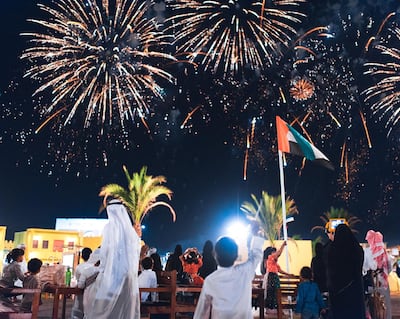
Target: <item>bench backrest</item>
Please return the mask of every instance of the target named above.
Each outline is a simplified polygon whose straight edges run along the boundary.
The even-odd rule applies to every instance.
[[[38,318],[41,289],[37,288],[38,289],[18,288],[0,288],[0,294],[16,294],[14,295],[23,294],[34,294],[32,302],[31,313],[21,313],[18,304],[17,306],[5,304],[1,304],[0,309],[0,319],[4,318],[23,319],[36,319]]]
[[[280,287],[277,292],[278,312],[278,319],[281,319],[283,316],[283,309],[293,309],[296,303],[297,291],[300,280],[299,278],[280,278]]]
[[[139,288],[140,292],[158,293],[160,302],[141,302],[141,312],[148,314],[169,314],[171,318],[175,318],[176,294],[176,271],[167,272],[163,271],[161,272],[157,272],[157,278],[158,288]]]
[[[140,292],[155,292],[159,294],[159,302],[141,302],[141,312],[145,314],[169,314],[171,319],[175,319],[176,313],[194,312],[197,304],[198,297],[201,291],[201,286],[177,285],[176,271],[167,272],[167,271],[157,272],[158,288],[140,288]],[[193,299],[186,302],[180,298],[183,292],[186,296],[192,293]]]

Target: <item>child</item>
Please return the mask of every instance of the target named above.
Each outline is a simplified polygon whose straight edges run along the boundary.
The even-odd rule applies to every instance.
[[[91,267],[91,264],[87,263],[92,252],[91,248],[86,247],[82,249],[81,256],[84,262],[77,265],[76,269],[75,270],[75,277],[77,281],[77,283],[80,279],[81,274],[86,270],[84,269]],[[83,296],[84,295],[80,294],[75,296],[74,303],[71,312],[71,319],[81,319],[84,317],[83,306]]]
[[[27,268],[28,266],[28,272],[24,279],[23,280],[23,288],[29,288],[27,289],[37,288],[41,288],[40,280],[39,279],[37,275],[40,271],[42,265],[42,261],[41,260],[36,258],[32,258],[28,263]],[[31,312],[31,308],[33,299],[33,294],[24,294],[21,305],[20,310],[21,308],[21,312]]]
[[[152,270],[153,266],[153,259],[150,257],[145,257],[141,262],[143,270],[140,274],[138,278],[139,288],[156,288],[157,286],[157,280],[156,273]],[[150,292],[142,292],[141,295],[141,302],[148,301],[149,296]],[[154,291],[151,294],[151,301],[156,301],[157,299],[157,295]]]
[[[23,261],[24,250],[18,248],[14,248],[6,257],[8,265],[5,266],[3,270],[3,275],[0,281],[0,287],[7,288],[12,288],[16,287],[15,283],[18,279],[22,281],[24,280],[24,275],[21,268],[19,263]]]
[[[257,265],[262,261],[262,246],[265,240],[260,237],[254,237],[249,252],[248,260],[244,263],[233,265],[238,256],[238,246],[232,238],[228,237],[222,237],[217,242],[215,246],[216,259],[219,266],[217,270],[212,273],[205,279],[196,309],[194,315],[193,319],[253,319],[251,300],[252,283]],[[259,227],[255,223],[252,228],[254,234],[258,233]]]
[[[270,253],[265,263],[268,274],[265,285],[266,289],[266,295],[265,304],[267,309],[267,313],[276,313],[278,306],[277,294],[280,284],[279,273],[284,275],[288,277],[296,277],[293,275],[288,273],[281,269],[278,263],[278,260],[282,253],[284,248],[287,244],[285,240],[277,251],[274,246],[270,251]]]
[[[295,312],[301,314],[301,319],[318,319],[320,312],[325,313],[325,304],[323,300],[319,289],[317,284],[311,281],[312,277],[312,271],[310,267],[303,267],[300,272],[300,277],[302,281],[299,285],[298,288]]]

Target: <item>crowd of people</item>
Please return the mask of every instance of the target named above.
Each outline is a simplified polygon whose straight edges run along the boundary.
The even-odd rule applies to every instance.
[[[295,311],[304,319],[328,318],[333,319],[367,319],[371,318],[365,297],[369,285],[377,285],[387,300],[386,317],[391,319],[388,279],[391,261],[383,245],[383,236],[378,232],[370,230],[366,236],[369,246],[363,249],[346,223],[338,225],[333,231],[327,230],[328,241],[324,244],[316,243],[314,256],[308,265],[302,267],[299,276],[289,273],[281,268],[278,262],[286,246],[285,240],[279,248],[268,247],[262,251],[265,239],[257,223],[252,224],[252,240],[249,246],[247,261],[237,264],[238,252],[238,244],[231,237],[221,237],[214,246],[210,240],[206,241],[201,253],[194,246],[185,250],[178,244],[168,258],[164,270],[158,250],[145,245],[140,246],[140,239],[133,226],[125,207],[119,201],[111,201],[107,207],[109,222],[104,229],[102,245],[93,251],[89,248],[84,248],[81,254],[82,262],[75,268],[75,276],[78,287],[84,289],[84,294],[75,298],[71,314],[72,319],[140,318],[140,303],[148,301],[156,302],[158,298],[156,293],[139,293],[139,287],[157,288],[157,271],[176,271],[179,283],[202,286],[196,309],[193,315],[194,319],[248,319],[253,318],[251,293],[253,280],[257,266],[261,264],[261,272],[264,276],[266,314],[276,314],[278,306],[277,294],[281,276],[301,278],[298,286]],[[21,269],[20,264],[23,260],[24,250],[16,247],[7,255],[7,262],[0,280],[0,287],[14,287],[19,279],[25,288],[45,288],[38,276],[43,262],[36,258],[29,260],[26,273]],[[21,304],[21,311],[29,312],[32,304],[31,295],[24,295]],[[377,277],[374,283],[368,280],[374,271]],[[3,299],[11,299],[16,296],[2,295]]]

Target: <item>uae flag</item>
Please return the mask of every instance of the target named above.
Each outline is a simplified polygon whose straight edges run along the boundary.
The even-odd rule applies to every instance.
[[[276,116],[277,135],[278,141],[278,149],[283,152],[297,155],[302,156],[309,160],[313,161],[332,170],[334,169],[333,165],[325,155],[319,150],[309,142],[299,133],[292,127],[284,121],[278,116]]]

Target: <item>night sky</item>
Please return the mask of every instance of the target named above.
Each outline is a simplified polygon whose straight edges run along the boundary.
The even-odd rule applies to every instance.
[[[359,240],[363,240],[368,229],[380,230],[390,243],[398,243],[399,172],[400,126],[393,126],[388,137],[387,119],[373,115],[361,92],[377,80],[363,74],[365,62],[389,62],[375,50],[365,51],[364,47],[370,37],[377,34],[380,24],[390,12],[399,11],[398,1],[309,1],[300,8],[309,17],[296,26],[297,38],[313,27],[328,26],[333,38],[306,38],[301,44],[317,52],[315,61],[293,68],[294,61],[302,58],[294,53],[293,45],[282,49],[282,57],[273,57],[272,66],[256,72],[245,68],[244,74],[234,78],[220,72],[213,74],[200,68],[196,71],[191,67],[181,63],[167,68],[177,79],[177,85],[165,84],[163,91],[164,101],[149,98],[152,109],[147,119],[149,134],[139,119],[124,131],[118,125],[105,127],[106,134],[101,135],[97,124],[83,129],[83,112],[77,112],[70,124],[62,126],[57,119],[35,134],[36,130],[46,117],[40,113],[40,107],[50,101],[49,94],[31,97],[39,83],[23,77],[28,62],[18,59],[28,42],[20,33],[34,30],[37,26],[27,22],[27,18],[44,18],[33,0],[16,0],[3,2],[0,14],[0,38],[3,44],[0,53],[1,72],[0,83],[0,225],[7,225],[7,238],[12,240],[14,231],[22,231],[29,227],[54,228],[56,218],[106,217],[98,211],[102,200],[97,194],[103,185],[114,182],[127,186],[121,165],[126,165],[131,173],[146,165],[149,174],[166,176],[168,187],[175,193],[171,202],[177,213],[177,220],[174,224],[166,208],[157,208],[146,217],[143,238],[149,245],[171,251],[176,244],[201,247],[206,239],[216,240],[232,218],[245,218],[238,207],[253,194],[260,197],[262,189],[274,195],[279,194],[279,180],[274,121],[277,114],[289,122],[312,111],[307,130],[316,146],[332,160],[336,171],[330,171],[308,161],[302,169],[302,158],[287,155],[285,173],[287,194],[296,201],[299,213],[288,229],[289,236],[300,234],[303,239],[312,239],[323,234],[310,231],[313,226],[320,224],[320,216],[332,206],[345,209],[363,221],[357,227]],[[289,90],[292,80],[306,75],[316,86],[313,98],[300,102],[290,97]],[[247,179],[243,179],[246,134],[251,131],[252,118],[256,118],[253,144],[248,156]],[[385,25],[380,34],[381,39],[392,46],[397,45],[389,31],[400,21],[395,15]],[[348,183],[344,168],[340,167],[342,144],[346,142],[349,170]],[[373,148],[368,147],[360,112],[365,116]],[[180,127],[187,114],[199,106],[184,128]],[[283,89],[286,99],[283,103],[279,88]],[[330,113],[342,124],[339,128]],[[168,7],[163,15],[169,15]]]

